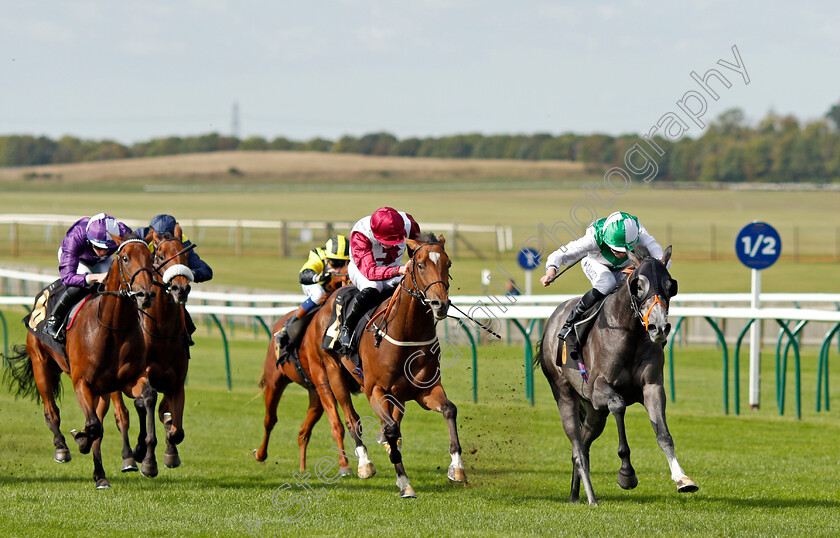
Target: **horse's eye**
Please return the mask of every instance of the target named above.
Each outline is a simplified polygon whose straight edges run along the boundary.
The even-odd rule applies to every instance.
[[[123,255],[122,258],[123,262],[126,263],[130,260],[129,259],[127,255]]]
[[[424,271],[424,267],[422,263],[418,263],[418,269],[422,271],[423,269]]]

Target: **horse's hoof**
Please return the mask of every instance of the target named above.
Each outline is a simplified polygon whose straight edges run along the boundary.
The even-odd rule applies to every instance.
[[[150,463],[142,462],[140,470],[141,474],[146,477],[153,478],[158,475],[158,467],[156,463]]]
[[[635,488],[638,484],[638,479],[635,473],[631,475],[624,475],[619,471],[617,482],[619,486],[623,489],[627,490]]]
[[[256,460],[257,461],[262,463],[263,462],[267,459],[267,452],[263,453],[261,453],[259,449],[253,449],[252,453]]]
[[[377,472],[372,462],[358,467],[358,478],[365,479],[372,478]]]
[[[464,469],[460,468],[450,465],[447,475],[450,481],[454,482],[463,483],[467,483],[466,475]]]
[[[111,485],[109,481],[105,478],[96,481],[96,489],[100,490],[105,489],[110,489]]]
[[[54,456],[54,461],[58,463],[66,463],[71,461],[71,455],[68,448],[64,448],[62,449],[56,449]]]
[[[88,454],[92,447],[92,443],[89,438],[85,431],[79,431],[74,429],[70,431],[70,432],[74,439],[77,443],[79,445],[79,449],[82,454]]]
[[[683,493],[690,493],[698,491],[699,487],[688,477],[684,477],[677,481],[678,492]]]
[[[181,461],[178,454],[164,454],[164,465],[168,468],[176,468],[181,465]]]
[[[352,469],[349,467],[340,467],[339,474],[339,476],[343,477],[346,476],[351,476],[352,474]]]
[[[400,491],[400,497],[403,498],[416,498],[417,496],[415,491],[410,485]]]
[[[122,473],[129,472],[134,472],[138,471],[138,467],[134,458],[129,457],[129,458],[124,459],[123,464],[121,470]]]

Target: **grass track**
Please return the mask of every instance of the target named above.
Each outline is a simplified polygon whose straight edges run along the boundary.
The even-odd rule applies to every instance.
[[[403,425],[405,465],[419,499],[399,500],[392,467],[380,447],[368,445],[380,474],[368,481],[348,477],[330,485],[308,480],[322,496],[309,499],[304,513],[294,522],[286,521],[296,508],[276,509],[271,496],[283,484],[294,484],[297,471],[296,435],[306,406],[305,391],[295,386],[286,391],[266,464],[257,464],[249,453],[261,441],[263,401],[251,402],[266,343],[239,336],[232,341],[234,391],[225,391],[223,359],[219,341],[199,331],[190,373],[181,469],[165,469],[154,479],[118,473],[119,447],[113,419],[107,419],[103,458],[114,488],[106,492],[93,489],[91,460],[71,445],[72,462],[61,466],[52,461],[51,435],[44,424],[41,406],[0,393],[0,496],[0,525],[6,535],[245,535],[259,521],[261,536],[338,535],[596,535],[834,535],[840,524],[840,493],[837,488],[837,447],[840,443],[839,397],[831,398],[832,412],[818,416],[813,410],[815,356],[806,354],[803,363],[803,421],[792,419],[792,392],[788,393],[788,416],[780,417],[775,410],[770,361],[765,359],[762,410],[738,417],[721,415],[720,356],[710,348],[677,350],[677,401],[668,405],[668,417],[681,465],[702,488],[697,494],[678,495],[642,406],[632,406],[627,415],[629,441],[640,484],[635,490],[623,491],[614,483],[619,464],[613,420],[592,449],[592,480],[602,506],[569,505],[570,450],[544,378],[537,372],[535,408],[528,407],[524,400],[522,350],[499,346],[479,348],[479,405],[471,404],[470,368],[466,357],[444,371],[444,382],[451,399],[458,405],[460,433],[470,484],[466,487],[450,485],[445,477],[448,441],[443,417],[410,404]],[[325,419],[316,427],[309,450],[309,472],[320,458],[331,456],[332,440]],[[64,433],[83,422],[71,388],[67,385],[62,405]],[[281,504],[304,491],[293,485],[274,499]],[[360,396],[355,403],[362,416],[373,414]],[[14,326],[12,339],[20,342],[23,328]],[[835,373],[830,382],[837,388],[840,377]]]

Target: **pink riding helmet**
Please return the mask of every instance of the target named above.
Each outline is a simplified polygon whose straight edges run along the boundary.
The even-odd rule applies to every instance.
[[[403,218],[398,211],[390,207],[382,207],[375,211],[371,217],[371,229],[376,240],[385,245],[390,246],[397,245],[403,242],[406,236],[405,225]]]

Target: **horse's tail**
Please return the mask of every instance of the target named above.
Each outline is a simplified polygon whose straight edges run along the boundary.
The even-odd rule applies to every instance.
[[[538,366],[542,364],[543,354],[543,341],[546,335],[544,335],[535,343],[535,351],[533,361],[533,365],[534,367]]]
[[[250,403],[262,396],[265,392],[266,388],[266,382],[265,373],[263,373],[257,382],[257,387],[260,388],[259,392],[246,403]]]
[[[3,374],[3,382],[17,398],[22,396],[41,403],[41,396],[38,390],[35,378],[32,361],[25,345],[19,344],[14,346],[12,354],[4,358],[7,364]],[[60,380],[60,370],[54,374],[53,385],[53,392],[56,400],[60,399],[62,387]]]

